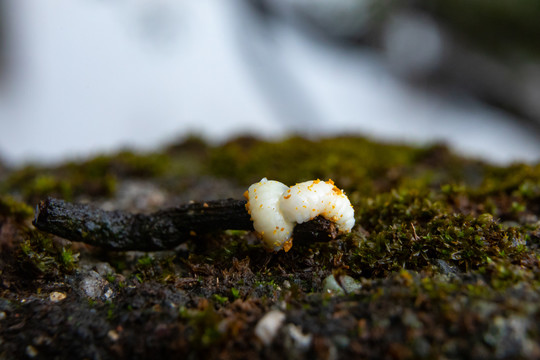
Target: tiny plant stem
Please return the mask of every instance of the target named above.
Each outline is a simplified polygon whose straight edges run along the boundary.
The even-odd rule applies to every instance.
[[[230,199],[188,204],[158,211],[151,214],[136,214],[120,211],[105,211],[86,204],[69,203],[62,200],[49,198],[38,205],[33,223],[36,228],[73,241],[78,241],[112,250],[136,250],[147,251],[171,249],[191,239],[197,241],[193,234],[224,230],[253,230],[252,222],[245,208],[246,201]],[[320,241],[336,238],[337,232],[334,225],[321,217],[295,227],[294,237],[300,239],[312,238]]]

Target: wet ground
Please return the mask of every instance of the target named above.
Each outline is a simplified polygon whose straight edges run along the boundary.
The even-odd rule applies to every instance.
[[[540,273],[539,264],[540,224],[540,164],[497,167],[455,156],[444,147],[414,148],[376,143],[360,138],[340,138],[311,141],[296,137],[276,144],[243,137],[215,148],[194,137],[155,154],[122,153],[48,167],[31,166],[7,170],[0,178],[0,359],[25,358],[135,359],[154,358],[272,358],[303,359],[379,358],[516,359],[540,357]],[[290,252],[267,253],[252,232],[227,230],[196,234],[187,242],[173,249],[158,252],[110,251],[63,239],[38,231],[31,224],[35,204],[48,196],[89,203],[106,210],[115,209],[145,213],[194,200],[201,201],[232,197],[240,199],[247,186],[265,176],[288,184],[316,178],[332,178],[349,196],[356,210],[356,224],[351,233],[326,242],[295,241]]]

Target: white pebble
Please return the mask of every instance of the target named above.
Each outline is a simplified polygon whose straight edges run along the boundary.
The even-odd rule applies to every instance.
[[[93,299],[97,299],[101,297],[105,292],[105,286],[109,284],[106,280],[102,279],[98,273],[94,271],[89,271],[86,277],[82,279],[79,285],[81,290],[83,291],[86,296]]]
[[[287,328],[288,334],[294,342],[298,350],[304,351],[308,350],[311,345],[313,336],[310,334],[304,334],[299,326],[292,324],[288,324]]]
[[[26,348],[26,355],[31,358],[32,358],[36,357],[39,353],[35,347],[31,345],[28,345]]]
[[[333,295],[337,295],[341,296],[346,294],[344,290],[339,284],[336,278],[335,278],[333,274],[332,274],[328,276],[323,280],[323,293]]]
[[[116,330],[112,329],[108,331],[107,336],[113,341],[117,341],[120,337],[119,333]]]
[[[255,334],[258,339],[265,345],[270,345],[275,337],[278,331],[282,325],[285,319],[285,314],[278,310],[272,310],[264,315],[257,324],[255,328]]]
[[[57,291],[50,293],[50,297],[49,297],[51,302],[58,302],[63,300],[66,298],[66,294],[61,292],[55,292]]]

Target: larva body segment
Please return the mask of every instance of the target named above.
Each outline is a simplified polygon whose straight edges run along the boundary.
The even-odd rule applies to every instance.
[[[316,217],[322,213],[332,199],[329,195],[332,191],[333,186],[324,182],[320,181],[316,183],[313,181],[306,181],[290,187],[290,197],[283,196],[280,200],[280,209],[285,217],[294,221],[297,223],[303,223]]]
[[[266,248],[275,251],[279,251],[292,235],[295,223],[285,219],[279,210],[279,200],[281,196],[289,187],[280,182],[263,178],[261,181],[250,186],[248,190],[248,201],[246,207],[251,217],[255,231],[260,235]]]
[[[282,196],[280,200],[280,208],[285,218],[301,223],[311,220],[320,215],[336,224],[340,233],[345,233],[350,231],[354,224],[354,211],[350,202],[346,195],[330,181],[325,182],[318,180],[308,181],[294,185],[290,189],[291,196],[287,198]]]
[[[333,205],[325,217],[330,220],[333,218],[336,219],[335,222],[338,228],[341,233],[346,233],[350,232],[355,223],[354,210],[348,198],[343,194],[335,197]]]

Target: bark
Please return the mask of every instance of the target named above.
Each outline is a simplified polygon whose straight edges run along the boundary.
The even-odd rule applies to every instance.
[[[171,249],[189,240],[196,240],[193,234],[197,234],[222,230],[253,230],[252,222],[245,208],[246,201],[230,199],[188,204],[158,211],[151,214],[136,214],[120,211],[105,211],[85,204],[69,203],[62,200],[49,198],[38,205],[33,223],[36,228],[73,241],[78,241],[113,250],[139,250],[146,251]],[[323,218],[319,217],[311,221],[296,226],[293,238],[302,241],[312,239],[320,241],[334,239],[337,234],[334,224]]]

